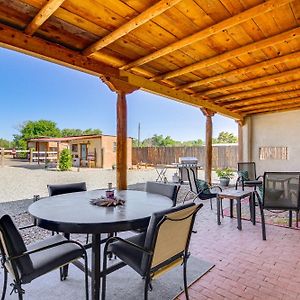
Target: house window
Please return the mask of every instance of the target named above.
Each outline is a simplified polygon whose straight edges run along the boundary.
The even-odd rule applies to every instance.
[[[78,144],[72,144],[72,152],[78,152]]]
[[[117,142],[113,142],[113,152],[116,152],[117,146]]]
[[[259,159],[262,160],[288,160],[288,148],[286,147],[268,147],[264,146],[266,147],[260,147],[259,150]]]

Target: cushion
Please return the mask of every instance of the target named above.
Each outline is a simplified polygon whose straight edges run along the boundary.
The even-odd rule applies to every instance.
[[[198,179],[195,180],[196,184],[198,193],[202,191],[204,191],[201,193],[206,194],[211,194],[209,185],[208,184],[206,181]]]
[[[69,244],[64,244],[48,249],[37,252],[29,255],[32,262],[33,269],[32,273],[25,275],[21,277],[22,283],[29,283],[34,279],[48,272],[66,264],[67,263],[80,257],[85,253],[81,248],[81,247],[73,243],[67,243]],[[37,249],[63,241],[67,241],[67,239],[61,235],[57,234],[49,238],[30,245],[28,247],[28,251]]]
[[[117,241],[110,244],[109,249],[111,251],[123,261],[128,265],[131,267],[142,276],[145,274],[141,268],[141,263],[143,255],[143,252],[136,249],[134,247],[127,244],[121,241]],[[143,232],[145,233],[138,234],[127,239],[129,241],[133,243],[142,247],[144,247],[145,238],[147,233]]]
[[[49,196],[53,196],[57,195],[70,193],[77,192],[85,191],[87,190],[85,182],[79,182],[81,183],[77,183],[58,185],[50,185],[46,186],[48,187]]]
[[[10,216],[4,213],[0,220],[0,228],[2,233],[5,240],[5,246],[7,249],[9,256],[17,256],[22,254],[27,251],[25,244],[21,235]],[[28,274],[32,272],[33,266],[30,257],[27,255],[23,257],[16,260],[17,266],[21,276],[24,274]]]
[[[240,177],[243,181],[247,181],[251,179],[249,179],[249,175],[248,171],[245,170],[241,171],[243,170],[239,171],[238,172],[238,177]]]

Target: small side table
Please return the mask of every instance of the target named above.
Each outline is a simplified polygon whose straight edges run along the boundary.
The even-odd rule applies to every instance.
[[[251,202],[250,208],[253,204],[252,202],[253,196],[253,192],[251,191],[246,191],[231,189],[229,189],[224,191],[217,194],[217,219],[218,225],[221,225],[220,215],[221,203],[222,199],[230,199],[230,216],[232,219],[233,215],[233,201],[236,200],[237,220],[238,224],[237,228],[242,231],[241,212],[241,200],[246,197],[250,197],[250,204]]]

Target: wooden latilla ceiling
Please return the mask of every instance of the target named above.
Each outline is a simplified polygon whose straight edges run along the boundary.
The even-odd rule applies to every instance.
[[[134,86],[238,119],[254,114],[300,108],[300,19],[300,0],[168,0],[48,0],[0,0],[0,45],[78,69],[99,76],[120,80]]]

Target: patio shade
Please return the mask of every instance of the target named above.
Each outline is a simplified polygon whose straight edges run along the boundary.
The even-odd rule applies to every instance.
[[[204,108],[240,120],[249,115],[266,112],[296,109],[300,108],[300,74],[299,70],[300,54],[299,24],[300,4],[298,0],[272,0],[268,1],[254,0],[241,1],[209,0],[159,0],[130,1],[110,0],[103,1],[51,0],[1,0],[0,5],[0,46],[16,50],[101,77],[104,81],[116,83],[124,89],[129,86],[133,90],[139,88],[171,98],[181,102]]]

